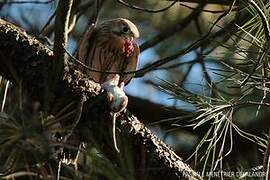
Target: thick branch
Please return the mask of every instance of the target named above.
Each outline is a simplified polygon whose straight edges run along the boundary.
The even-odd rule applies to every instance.
[[[32,37],[28,35],[22,30],[7,22],[0,19],[0,74],[14,81],[18,80],[23,81],[24,87],[33,94],[36,99],[42,102],[47,99],[42,99],[44,88],[43,82],[46,80],[46,74],[49,73],[52,66],[52,51],[44,46]],[[131,142],[135,139],[148,149],[149,153],[154,153],[159,162],[164,164],[176,174],[183,175],[190,179],[201,179],[201,177],[186,164],[164,143],[160,140],[133,115],[127,112],[120,115],[118,119],[122,122],[119,124],[121,131],[129,133],[128,139],[129,137]],[[95,128],[100,128],[104,130],[108,129],[105,124],[102,124],[98,121],[93,121],[89,122],[89,118],[88,113],[94,115],[93,110],[98,118],[102,118],[107,122],[104,115],[104,101],[101,100],[103,106],[93,106],[98,99],[94,97],[104,97],[100,93],[100,85],[90,80],[80,72],[69,67],[65,67],[64,76],[62,83],[61,92],[67,91],[75,96],[79,94],[85,94],[88,100],[85,103],[85,107],[82,113],[84,120],[88,120],[87,125],[95,123]],[[127,131],[127,129],[132,129],[132,132]]]

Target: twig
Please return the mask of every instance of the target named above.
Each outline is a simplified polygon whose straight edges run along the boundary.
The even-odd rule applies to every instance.
[[[9,86],[10,81],[8,79],[6,83],[3,99],[2,102],[1,111],[0,112],[3,112],[4,110],[5,105],[6,101],[7,93]]]
[[[55,16],[56,15],[56,11],[54,11],[52,15],[51,15],[46,23],[42,28],[40,31],[39,35],[38,36],[42,35],[44,31],[49,25]]]
[[[61,170],[62,165],[62,161],[60,160],[59,159],[57,171],[57,175],[56,180],[60,180]]]
[[[150,13],[159,13],[167,10],[176,4],[177,0],[174,0],[171,4],[164,8],[157,10],[153,10],[145,8],[144,8],[130,4],[122,0],[117,0],[117,2],[123,5],[132,9],[138,10]]]
[[[270,159],[268,159],[267,168],[266,172],[266,176],[265,179],[268,180],[269,178],[270,164]]]
[[[268,164],[270,153],[270,142],[269,144],[270,140],[270,130],[268,130],[268,142],[264,155],[263,164],[263,168],[264,172],[267,172],[268,168]],[[270,175],[268,174],[267,174],[268,176]]]
[[[207,4],[212,4],[227,5],[231,5],[231,3],[235,0],[205,0]],[[201,3],[201,0],[178,0],[178,2],[185,3],[183,2],[190,3]],[[173,1],[171,0],[166,0],[169,1]]]
[[[63,142],[65,143],[68,139],[73,133],[79,122],[82,114],[83,109],[83,105],[86,100],[87,100],[85,95],[83,94],[82,94],[77,107],[77,111],[74,122],[73,122],[71,130],[69,132],[64,138]]]
[[[53,2],[54,1],[56,0],[41,1],[34,1],[28,0],[30,1],[9,1],[1,3],[0,2],[0,6],[2,4],[48,4]]]
[[[156,45],[166,39],[172,36],[176,33],[178,33],[186,27],[195,19],[200,15],[201,11],[201,10],[205,5],[204,3],[200,3],[193,12],[183,19],[179,20],[181,21],[177,23],[173,26],[168,28],[164,31],[152,38],[148,40],[141,45],[140,46],[140,51],[143,52],[143,51]]]
[[[27,177],[32,176],[38,176],[38,173],[25,171],[17,171],[19,172],[15,172],[11,174],[9,174],[0,178],[5,179],[13,179],[25,176],[29,176]]]
[[[159,70],[164,70],[167,69],[165,70],[177,68],[180,66],[187,65],[191,65],[196,63],[197,62],[196,58],[195,60],[185,61],[186,62],[181,62],[166,66],[167,67],[160,67],[156,69]]]
[[[90,23],[92,24],[92,23],[96,24],[98,22],[100,11],[105,0],[101,1],[100,0],[96,0],[96,10],[93,18],[92,18]]]
[[[224,10],[214,10],[206,9],[202,9],[201,11],[209,13],[216,14],[223,13],[227,11],[226,9]],[[185,4],[184,3],[180,3],[180,5],[189,9],[193,10],[197,9],[193,7]],[[231,10],[233,11],[237,10],[237,7],[236,7]]]
[[[73,6],[72,10],[73,9],[75,9],[75,12],[72,14],[77,16],[76,20],[77,22],[79,18],[80,18],[84,11],[91,7],[93,4],[94,6],[94,1],[90,1],[83,4],[79,5],[77,8]],[[51,22],[52,20],[55,16],[56,11],[54,11],[54,13],[50,16],[48,20],[41,30],[39,34],[40,36],[41,34],[47,36],[51,33],[52,29],[54,29],[54,24],[52,24],[49,28],[48,26]],[[103,0],[102,3],[104,2]],[[47,29],[46,31],[44,30]]]

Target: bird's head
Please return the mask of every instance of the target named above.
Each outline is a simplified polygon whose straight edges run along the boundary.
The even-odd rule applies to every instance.
[[[139,32],[135,24],[130,21],[130,20],[123,18],[118,18],[116,19],[108,20],[99,25],[108,32],[108,31],[116,36],[122,38],[124,43],[122,48],[123,52],[126,57],[129,57],[132,52],[133,52],[134,48],[133,46],[134,40],[138,38],[139,36]]]

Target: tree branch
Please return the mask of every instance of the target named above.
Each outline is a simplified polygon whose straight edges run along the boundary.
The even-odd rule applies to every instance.
[[[65,50],[64,50],[68,40],[68,32],[70,15],[73,2],[73,0],[67,0],[63,1],[58,1],[58,6],[56,11],[55,28],[55,34],[54,45],[53,49],[54,55],[53,70],[52,77],[55,81],[53,81],[54,83],[60,77],[62,72],[63,72],[64,62],[66,61],[66,57]]]
[[[0,74],[16,83],[18,79],[23,81],[23,87],[27,89],[29,93],[42,103],[47,100],[42,98],[44,90],[44,82],[46,82],[46,73],[50,73],[50,67],[52,67],[52,51],[32,37],[28,35],[21,29],[5,21],[0,19]],[[148,154],[154,153],[159,162],[178,175],[182,175],[190,179],[201,179],[201,177],[186,164],[164,143],[160,140],[133,115],[128,112],[121,114],[118,119],[120,120],[119,125],[122,133],[128,133],[128,136],[122,135],[126,138],[130,138],[130,142],[136,140],[142,145],[146,147]],[[83,94],[87,97],[82,113],[82,119],[86,125],[92,127],[106,131],[108,124],[108,119],[106,119],[106,109],[104,106],[107,98],[100,94],[101,90],[100,85],[90,80],[82,73],[70,67],[65,67],[64,72],[63,80],[61,84],[60,96],[64,94],[64,92],[68,92],[74,96],[77,96]],[[113,154],[112,149],[105,151],[106,155]],[[102,148],[105,142],[113,146],[111,142],[102,141],[103,143]],[[100,138],[101,134],[97,134],[95,138]],[[96,116],[90,121],[88,119],[92,116]],[[102,124],[102,118],[105,123]],[[132,128],[132,132],[128,131]],[[80,128],[84,127],[83,124]]]
[[[122,0],[117,0],[117,2],[123,5],[132,9],[138,10],[150,13],[159,13],[167,10],[176,4],[177,0],[173,0],[173,2],[171,4],[164,8],[156,10],[149,9],[137,6],[126,2]]]
[[[205,2],[208,4],[212,4],[227,5],[231,5],[231,3],[235,0],[206,0]],[[185,3],[183,2],[190,3],[201,3],[201,0],[178,0],[178,2]],[[172,0],[166,0],[169,1],[174,1]]]

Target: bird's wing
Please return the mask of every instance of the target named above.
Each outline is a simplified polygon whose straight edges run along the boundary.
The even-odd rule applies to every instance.
[[[97,31],[96,27],[93,23],[84,34],[80,40],[78,44],[77,53],[76,51],[76,56],[78,59],[80,61],[89,67],[96,70],[100,70],[100,63],[97,62],[98,58],[99,57],[95,57],[100,54],[99,49],[101,48],[98,48]],[[85,73],[88,74],[89,78],[99,83],[100,75],[100,73],[95,72],[85,68],[81,67],[80,70]]]
[[[86,62],[85,61],[89,52],[88,52],[91,48],[93,40],[95,35],[95,31],[96,27],[95,24],[93,24],[89,26],[89,27],[80,39],[78,43],[76,52],[75,53],[75,57],[83,63],[86,64]]]

